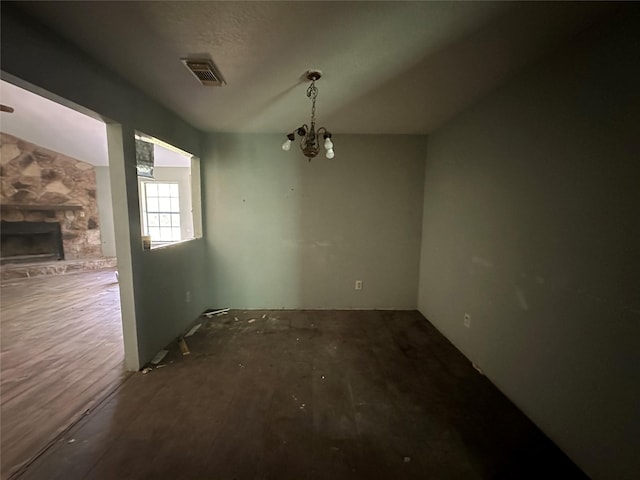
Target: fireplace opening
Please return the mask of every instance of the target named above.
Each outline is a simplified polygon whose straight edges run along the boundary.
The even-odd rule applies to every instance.
[[[56,222],[8,222],[2,221],[0,228],[0,264],[42,261],[53,261],[65,259],[60,224]]]

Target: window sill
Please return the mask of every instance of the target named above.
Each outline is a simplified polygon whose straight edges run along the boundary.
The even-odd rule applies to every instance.
[[[144,249],[144,251],[162,250],[170,248],[174,246],[184,244],[198,239],[194,237],[192,238],[191,238],[174,242],[162,243],[155,243],[155,245],[152,241],[151,248],[149,249]]]

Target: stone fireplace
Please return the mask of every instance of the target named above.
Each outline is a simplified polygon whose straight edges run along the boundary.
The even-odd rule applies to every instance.
[[[11,263],[54,260],[64,260],[64,252],[60,224],[51,222],[1,222],[0,231],[0,264]]]
[[[94,167],[90,164],[40,147],[2,132],[1,136],[0,179],[1,183],[0,206],[0,237],[2,242],[1,259],[2,264],[30,261],[51,262],[62,260],[94,259],[102,257],[101,241],[96,198],[96,183]]]

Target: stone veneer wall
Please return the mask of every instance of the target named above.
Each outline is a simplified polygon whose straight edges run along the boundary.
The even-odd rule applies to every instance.
[[[0,204],[2,221],[60,222],[61,227],[65,259],[97,258],[102,256],[101,242],[96,197],[96,180],[94,167],[90,164],[40,147],[8,134],[1,133],[0,179],[1,183]],[[36,206],[42,206],[41,210]]]

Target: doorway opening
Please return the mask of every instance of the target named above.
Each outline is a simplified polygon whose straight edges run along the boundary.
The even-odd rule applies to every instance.
[[[3,478],[8,477],[37,455],[60,433],[123,381],[126,376],[123,325],[120,304],[120,289],[116,274],[117,262],[106,123],[96,115],[90,116],[34,93],[34,88],[21,82],[11,83],[1,80],[2,103],[12,107],[12,113],[3,109],[1,139],[2,160],[0,206],[2,226],[1,296],[1,375],[2,457],[0,466]]]

